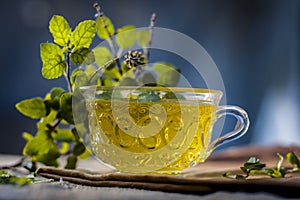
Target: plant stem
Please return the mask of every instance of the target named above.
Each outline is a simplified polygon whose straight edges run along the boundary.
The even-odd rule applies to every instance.
[[[119,57],[112,59],[107,62],[103,65],[98,68],[90,77],[88,81],[90,84],[90,82],[98,72],[107,67],[112,63],[118,59],[119,61]]]
[[[65,75],[64,73],[67,82],[68,84],[68,89],[71,94],[73,91],[71,82],[70,73],[71,69],[69,68],[71,68],[70,63],[71,65],[70,60],[70,52],[67,53],[67,59],[66,68]]]
[[[104,13],[102,11],[101,13],[101,8],[98,3],[99,2],[95,2],[94,5],[94,9],[95,7],[97,14],[96,12],[96,17],[99,17],[107,34],[110,37],[108,38],[107,39],[108,43],[112,51],[115,58],[118,58],[116,59],[115,59],[117,66],[121,75],[122,75],[121,64],[117,54],[118,54],[118,53],[114,44],[111,38],[112,36],[108,29],[108,26],[105,21],[104,17]]]
[[[54,129],[59,125],[62,120],[62,118],[59,118],[55,123],[55,124],[51,126],[52,130],[56,130]]]
[[[150,55],[150,51],[149,49],[151,46],[152,45],[153,31],[155,25],[156,19],[156,15],[154,12],[151,17],[149,28],[150,38],[148,42],[146,49],[145,47],[144,55],[145,55],[147,60],[149,60]]]

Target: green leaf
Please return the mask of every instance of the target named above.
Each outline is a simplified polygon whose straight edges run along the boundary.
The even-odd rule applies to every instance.
[[[156,94],[152,91],[143,91],[143,93],[139,94],[137,98],[138,101],[141,102],[157,102],[161,100],[159,95]]]
[[[98,47],[94,49],[93,50],[95,57],[95,62],[99,67],[104,65],[105,64],[109,61],[113,59],[113,56],[109,50],[105,47]]]
[[[77,160],[78,160],[77,156],[71,155],[70,155],[67,160],[67,162],[64,168],[67,169],[75,169],[77,164]]]
[[[71,29],[68,23],[63,16],[55,15],[51,18],[51,19],[49,23],[49,29],[52,34],[53,38],[54,38],[54,42],[62,46],[66,46],[68,43],[70,37],[71,31]]]
[[[71,60],[72,60],[74,64],[80,64],[87,65],[91,64],[95,62],[95,57],[93,51],[85,47],[81,47],[83,48],[77,48],[71,55]]]
[[[72,110],[72,95],[69,93],[65,93],[61,96],[60,101],[60,111],[61,117],[69,123],[72,124],[74,124],[74,122]]]
[[[16,109],[24,115],[32,118],[35,119],[41,118],[46,116],[46,107],[42,98],[34,98],[30,99],[24,100],[16,104]]]
[[[57,55],[52,58],[54,59],[50,59],[49,58],[48,63],[44,64],[42,70],[42,74],[45,78],[50,79],[54,79],[59,77],[64,74],[66,68],[66,64],[60,56]]]
[[[48,113],[52,110],[50,109],[59,110],[59,105],[60,97],[63,93],[67,92],[61,88],[53,88],[50,92],[50,98],[47,98],[47,100],[45,100],[45,104],[47,109],[47,113]]]
[[[75,138],[71,130],[67,129],[56,129],[56,132],[52,134],[53,139],[57,140],[55,141],[64,142],[70,142],[75,141]]]
[[[48,79],[52,79],[60,77],[65,71],[66,67],[66,64],[64,60],[64,55],[62,51],[57,45],[50,43],[42,43],[40,46],[40,55],[43,62],[42,73],[43,76]]]
[[[52,100],[58,98],[60,98],[61,95],[66,92],[64,89],[57,87],[53,88],[52,88],[50,92],[51,98]]]
[[[244,176],[244,175],[237,174],[235,178],[239,180],[244,180],[249,176]]]
[[[277,154],[279,158],[279,160],[277,164],[277,170],[280,171],[282,167],[283,161],[284,163],[284,158],[281,154],[277,153]]]
[[[82,22],[78,24],[78,25],[72,33],[71,35],[70,42],[72,48],[76,48],[76,49],[84,47],[87,48],[89,48],[90,44],[91,44],[93,39],[95,35],[96,29],[96,25],[95,21],[91,20],[86,20]]]
[[[289,152],[286,156],[287,161],[294,167],[294,169],[298,170],[300,173],[300,162],[298,158],[295,154],[294,152]]]
[[[120,86],[138,86],[138,84],[136,80],[132,78],[128,77],[125,77],[121,79],[119,83]]]
[[[157,72],[158,76],[157,80],[157,84],[168,87],[173,87],[177,85],[180,79],[180,70],[175,68],[173,65],[165,63],[155,63],[152,68]]]
[[[113,68],[107,69],[103,72],[106,76],[110,77],[116,80],[117,78],[117,80],[121,79],[122,76],[121,75],[118,69],[116,69],[118,68],[114,66]]]
[[[130,48],[133,46],[136,40],[136,30],[135,26],[125,26],[123,27],[118,29],[117,32],[116,38],[116,42],[119,46],[119,47],[123,49]]]
[[[107,86],[113,86],[113,82],[109,77],[105,77],[102,81],[102,85]]]
[[[165,99],[180,100],[185,100],[186,99],[183,95],[179,94],[176,94],[172,92],[168,92],[162,97]]]
[[[61,149],[60,147],[61,151],[61,154],[66,154],[69,150],[69,146],[70,146],[68,142],[62,142],[61,145]],[[72,144],[71,142],[70,144]]]
[[[31,141],[29,140],[33,139],[33,137],[30,133],[24,132],[22,136],[23,136],[23,138],[27,141]]]
[[[229,172],[225,172],[225,173],[221,175],[224,177],[230,177],[231,175],[231,173]]]
[[[79,154],[79,158],[83,160],[88,158],[89,156],[90,158],[90,152],[87,147],[86,149],[85,147],[85,151],[80,155]]]
[[[145,72],[142,76],[141,81],[143,85],[156,85],[156,80],[154,76],[151,72]]]
[[[282,173],[282,171],[271,168],[269,169],[268,167],[267,169],[251,170],[250,174],[253,175],[265,175],[269,176],[273,178],[281,178],[285,176],[285,173]]]
[[[140,30],[137,34],[137,40],[139,45],[143,47],[147,47],[148,43],[150,39],[150,35],[149,31],[145,30]]]
[[[77,143],[74,147],[72,152],[73,152],[74,155],[78,156],[84,153],[86,149],[84,145],[82,144],[84,143]]]
[[[23,154],[31,157],[32,161],[36,162],[40,162],[44,164],[49,166],[53,166],[57,167],[58,166],[57,157],[58,159],[61,155],[59,148],[55,145],[53,139],[48,135],[46,131],[39,131],[37,135],[31,140],[26,144],[23,150]]]
[[[9,182],[10,184],[19,185],[24,186],[22,185],[32,184],[33,182],[34,181],[30,178],[24,177],[13,176],[9,178]]]
[[[114,35],[115,31],[114,27],[111,21],[108,17],[104,16],[101,16],[97,18],[96,22],[97,32],[98,36],[102,39],[107,39]]]
[[[75,82],[76,76],[80,73],[84,72],[85,71],[81,68],[77,68],[72,71],[71,80],[72,86]]]
[[[8,177],[9,177],[9,175],[8,171],[4,170],[0,170],[0,176],[1,178]]]
[[[86,66],[85,72],[88,76],[93,74],[96,70],[96,69],[93,65],[90,65]]]
[[[60,57],[64,58],[64,55],[62,49],[58,46],[52,43],[41,43],[40,46],[40,53],[41,59],[44,64],[49,62],[47,61],[50,59],[54,59],[52,58],[56,55],[62,56]]]
[[[259,170],[263,169],[266,165],[262,163],[260,163],[260,160],[255,157],[251,157],[246,163],[245,162],[243,167],[240,167],[242,171],[246,173],[247,174],[249,174],[251,170]]]
[[[41,118],[41,120],[37,123],[37,127],[38,131],[48,131],[48,125],[52,125],[54,122],[57,116],[57,111],[53,110],[51,110],[49,114],[45,117]]]
[[[88,85],[88,82],[89,78],[87,74],[83,71],[78,71],[72,75],[72,79],[74,79],[74,84],[75,88],[78,88],[82,86]]]

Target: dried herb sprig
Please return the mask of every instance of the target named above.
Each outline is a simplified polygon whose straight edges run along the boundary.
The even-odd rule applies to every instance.
[[[259,175],[266,175],[272,178],[281,178],[285,177],[285,175],[289,173],[298,172],[300,173],[300,162],[298,158],[295,154],[294,152],[288,152],[285,157],[287,162],[288,162],[293,166],[289,168],[287,168],[283,167],[284,158],[281,154],[277,153],[279,160],[278,160],[276,168],[267,168],[265,163],[261,163],[259,159],[255,157],[250,157],[250,159],[241,167],[239,168],[246,174],[241,174],[233,175],[232,176],[230,172],[226,172],[222,175],[225,177],[239,179],[246,179],[250,176]]]
[[[32,173],[28,175],[21,175],[23,176],[15,175],[13,174],[8,171],[4,170],[0,170],[0,184],[9,184],[22,186],[31,184],[36,183],[42,183],[55,181],[52,179],[42,179],[38,178]]]

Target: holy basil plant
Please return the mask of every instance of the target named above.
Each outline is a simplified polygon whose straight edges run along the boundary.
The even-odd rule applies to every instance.
[[[179,80],[179,69],[176,69],[173,65],[161,62],[153,64],[150,71],[148,65],[149,55],[149,51],[155,19],[155,15],[152,16],[150,25],[148,29],[137,30],[134,26],[125,26],[116,30],[110,19],[102,13],[98,4],[94,4],[97,12],[95,20],[87,20],[80,22],[73,31],[66,19],[62,16],[54,15],[49,22],[49,30],[53,37],[53,43],[49,42],[40,44],[40,56],[43,63],[41,73],[44,78],[49,79],[54,79],[64,76],[68,86],[67,90],[60,87],[54,88],[50,91],[46,93],[44,97],[38,97],[24,100],[16,104],[16,108],[24,115],[33,119],[37,119],[37,133],[33,134],[25,132],[23,136],[27,141],[22,154],[31,158],[32,166],[30,170],[34,171],[37,163],[42,163],[49,166],[59,167],[58,159],[62,156],[67,157],[65,168],[71,169],[76,168],[78,158],[83,159],[89,157],[89,152],[84,145],[75,128],[72,110],[72,97],[80,86],[94,84],[99,86],[140,85],[146,85],[151,82],[152,85],[176,86]],[[91,45],[96,34],[101,39],[108,41],[109,48],[102,46],[91,49]],[[136,43],[141,47],[139,51],[128,51]]]

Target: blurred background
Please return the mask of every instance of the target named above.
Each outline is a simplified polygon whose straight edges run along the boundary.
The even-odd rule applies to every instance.
[[[130,24],[140,27],[148,26],[150,17],[153,11],[157,14],[157,26],[177,30],[189,36],[200,43],[208,52],[218,67],[225,85],[227,98],[227,103],[241,106],[248,112],[251,122],[250,128],[247,135],[235,142],[229,144],[223,148],[252,144],[267,145],[278,144],[283,145],[300,144],[300,108],[299,103],[300,67],[300,1],[295,0],[155,0],[98,0],[106,15],[110,17],[116,27]],[[41,68],[42,64],[39,55],[39,44],[43,42],[52,41],[48,28],[48,23],[52,15],[57,14],[65,16],[73,29],[79,21],[94,18],[93,0],[10,0],[1,2],[0,23],[0,29],[1,47],[0,52],[2,77],[1,78],[0,121],[1,125],[0,134],[0,153],[21,154],[25,142],[21,135],[25,131],[35,134],[35,121],[21,115],[15,108],[15,103],[27,98],[42,96],[54,86],[67,87],[63,79],[47,80],[41,76]],[[232,125],[229,121],[225,126],[224,131],[232,129]],[[101,41],[96,39],[95,44]]]

